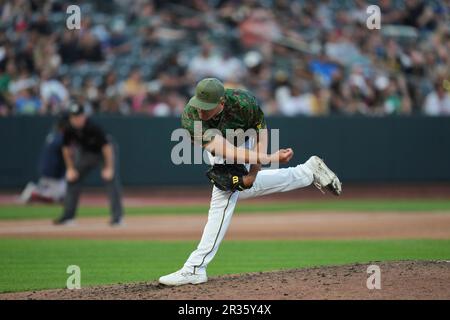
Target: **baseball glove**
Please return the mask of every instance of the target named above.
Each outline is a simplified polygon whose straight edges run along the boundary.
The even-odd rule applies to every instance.
[[[214,164],[206,173],[208,178],[215,186],[221,190],[226,191],[241,191],[248,188],[243,184],[243,176],[247,175],[248,171],[244,164]]]

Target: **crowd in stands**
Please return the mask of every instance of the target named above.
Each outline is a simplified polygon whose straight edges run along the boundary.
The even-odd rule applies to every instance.
[[[82,104],[89,113],[142,114],[156,117],[179,115],[190,97],[197,81],[205,77],[218,77],[227,87],[244,88],[254,93],[267,115],[314,116],[335,114],[375,116],[423,114],[433,116],[450,115],[450,1],[396,0],[365,1],[361,0],[242,0],[188,0],[178,1],[148,0],[74,1],[52,0],[0,0],[0,116],[57,114],[65,110],[72,99]],[[81,29],[68,30],[66,7],[75,3],[81,7]],[[369,4],[377,4],[381,10],[381,29],[369,29],[366,24],[369,15],[366,10]]]

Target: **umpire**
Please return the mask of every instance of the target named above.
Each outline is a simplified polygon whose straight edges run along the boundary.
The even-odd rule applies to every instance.
[[[116,148],[112,142],[101,128],[89,120],[85,113],[81,105],[74,103],[69,107],[69,124],[64,133],[63,142],[63,156],[66,167],[66,179],[68,183],[67,192],[64,203],[64,211],[61,217],[53,222],[57,225],[62,225],[71,224],[75,216],[82,187],[82,181],[88,173],[102,164],[101,175],[107,186],[110,204],[111,216],[111,226],[118,226],[122,224],[123,210],[121,199],[121,190],[118,173],[118,165]]]

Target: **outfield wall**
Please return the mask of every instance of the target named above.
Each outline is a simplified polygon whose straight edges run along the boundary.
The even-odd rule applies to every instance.
[[[339,175],[344,182],[421,182],[450,181],[450,118],[398,117],[376,118],[355,117],[293,118],[272,117],[267,119],[269,127],[280,129],[280,147],[292,147],[296,152],[292,164],[304,162],[310,155],[317,154],[324,158]],[[206,165],[174,165],[171,161],[171,149],[177,143],[170,140],[172,131],[179,126],[179,118],[153,118],[134,116],[125,117],[117,116],[101,116],[94,119],[114,136],[120,147],[121,173],[123,184],[128,186],[185,185],[208,184],[204,174]],[[46,135],[55,119],[51,117],[14,117],[12,118],[0,118],[0,188],[10,188],[23,186],[27,181],[37,178],[37,159]],[[93,174],[88,180],[89,185],[97,185],[100,181],[98,174]]]

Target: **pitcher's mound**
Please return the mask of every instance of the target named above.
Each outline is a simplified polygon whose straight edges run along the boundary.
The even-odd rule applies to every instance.
[[[91,287],[87,287],[80,290],[70,290],[64,289],[4,294],[0,295],[0,299],[200,299],[250,299],[254,300],[267,299],[438,299],[450,299],[450,291],[448,287],[450,280],[450,261],[402,261],[400,262],[374,262],[370,264],[356,264],[341,266],[320,267],[294,270],[288,270],[213,277],[206,284],[175,287],[165,287],[154,282],[150,283],[138,283]],[[380,267],[381,275],[381,289],[367,289],[367,280],[370,275],[366,272],[369,265],[376,265]]]

